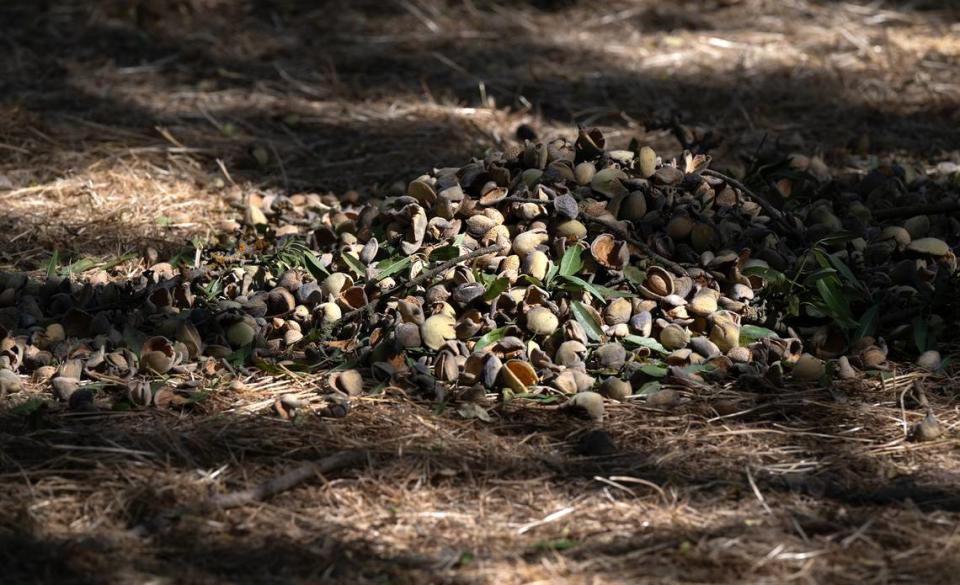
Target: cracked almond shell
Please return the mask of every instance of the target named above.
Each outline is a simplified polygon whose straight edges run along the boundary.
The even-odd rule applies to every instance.
[[[525,393],[529,387],[537,383],[539,379],[532,365],[525,361],[519,360],[510,360],[505,363],[500,371],[504,383],[512,390],[517,393]]]

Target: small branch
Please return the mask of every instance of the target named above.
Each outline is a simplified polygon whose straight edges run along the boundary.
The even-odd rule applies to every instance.
[[[606,220],[590,216],[581,212],[580,217],[588,222],[600,225],[612,232],[616,236],[633,245],[641,249],[647,255],[681,275],[688,275],[686,269],[679,264],[655,252],[646,244],[639,240],[632,238],[627,232],[616,225]]]
[[[290,489],[305,481],[318,475],[358,464],[366,458],[366,453],[362,451],[345,451],[330,456],[315,462],[309,462],[299,466],[279,476],[275,477],[248,489],[219,495],[211,497],[200,505],[201,510],[229,509],[239,507],[264,500],[279,493]]]
[[[502,203],[532,203],[544,205],[553,205],[553,201],[549,200],[544,200],[533,198],[514,196],[510,196],[500,200],[496,202],[497,204]]]
[[[876,210],[872,214],[874,218],[879,220],[892,219],[904,217],[910,217],[918,215],[931,215],[948,213],[952,213],[960,211],[960,201],[950,201],[927,205],[907,206]]]
[[[751,190],[739,181],[720,172],[710,169],[706,169],[701,172],[702,175],[712,176],[723,180],[729,184],[739,189],[760,205],[766,213],[779,222],[789,226],[783,213],[764,198]]]
[[[498,244],[494,244],[478,249],[447,261],[409,281],[398,285],[382,293],[378,299],[384,299],[389,298],[396,293],[405,289],[416,286],[454,267],[459,264],[490,253],[500,250],[501,246]],[[352,310],[342,315],[338,323],[345,322],[362,313],[372,311],[375,303],[363,307]]]
[[[600,225],[614,233],[617,236],[627,242],[639,248],[647,255],[653,258],[682,275],[687,275],[687,271],[680,265],[654,252],[649,246],[642,242],[631,237],[626,231],[621,229],[617,226],[604,220],[593,217],[581,212],[578,217],[588,222]],[[531,198],[519,197],[506,197],[497,203],[511,202],[520,203],[533,203],[552,206],[554,202],[550,200],[543,200]]]
[[[423,273],[417,277],[405,283],[398,285],[383,293],[382,297],[387,297],[404,289],[416,286],[456,266],[462,262],[465,262],[490,253],[495,252],[501,249],[500,244],[492,244],[447,261],[434,268]]]

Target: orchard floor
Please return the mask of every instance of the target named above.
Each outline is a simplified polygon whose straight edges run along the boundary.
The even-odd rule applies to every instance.
[[[717,163],[732,169],[764,145],[823,156],[832,165],[889,157],[934,163],[957,159],[960,103],[960,14],[951,2],[872,2],[737,0],[686,2],[535,0],[523,2],[171,0],[6,2],[0,8],[0,262],[4,270],[42,271],[55,251],[63,261],[124,259],[109,274],[122,279],[144,268],[149,252],[168,259],[192,239],[209,237],[238,212],[228,204],[247,193],[273,189],[295,192],[383,191],[432,167],[461,163],[487,148],[511,145],[517,125],[530,124],[541,136],[569,132],[575,123],[602,126],[615,143],[635,137],[667,154],[707,144]],[[533,404],[511,403],[495,411],[492,423],[464,419],[453,410],[409,399],[399,389],[360,399],[344,419],[280,420],[269,411],[273,396],[295,390],[311,397],[321,378],[252,376],[242,390],[223,388],[189,411],[22,415],[12,400],[0,408],[0,573],[4,583],[312,583],[317,581],[388,583],[738,583],[957,582],[960,519],[957,379],[903,372],[891,379],[832,388],[785,388],[781,394],[754,395],[719,387],[708,393],[683,391],[681,403],[663,411],[632,403],[611,407],[603,425],[618,446],[615,456],[584,457],[573,448],[588,428]],[[190,506],[212,494],[240,490],[342,449],[362,449],[365,463],[303,483],[262,502],[226,511],[198,511]],[[948,434],[938,442],[908,443],[904,435],[921,414],[901,407],[901,394],[919,380]],[[742,412],[719,418],[710,405],[725,397],[739,399]],[[25,396],[49,391],[31,386]]]
[[[944,439],[928,443],[906,443],[904,429],[921,415],[900,410],[900,396],[919,377],[907,374],[873,385],[857,383],[830,391],[789,387],[778,395],[754,395],[718,388],[713,392],[684,393],[680,404],[660,411],[634,403],[611,407],[604,425],[619,451],[603,458],[577,455],[579,438],[588,428],[535,405],[514,402],[494,411],[493,423],[462,419],[455,411],[408,400],[397,390],[359,400],[345,419],[321,419],[307,413],[294,423],[271,416],[270,397],[295,389],[310,397],[316,379],[264,379],[242,391],[222,390],[192,410],[34,416],[3,415],[0,440],[4,497],[0,506],[0,559],[6,583],[309,583],[318,581],[387,583],[562,583],[951,582],[957,567],[960,462],[957,438],[956,381],[924,380],[935,414],[949,430]],[[226,511],[189,511],[213,493],[238,491],[340,450],[363,450],[363,463],[307,482],[265,501]],[[740,399],[740,413],[719,418],[709,405],[722,396]]]

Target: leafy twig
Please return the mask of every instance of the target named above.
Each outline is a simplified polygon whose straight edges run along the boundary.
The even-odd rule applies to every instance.
[[[454,267],[459,264],[496,251],[502,247],[498,244],[491,244],[468,253],[449,260],[409,281],[400,284],[382,293],[379,299],[387,299],[399,291],[416,286]],[[364,312],[373,310],[373,304],[367,306],[352,310],[342,315],[340,322],[345,322]]]
[[[407,288],[414,287],[454,267],[463,262],[497,251],[502,247],[498,244],[492,244],[487,246],[449,260],[409,281],[396,286],[383,293],[382,297],[388,297],[399,291]]]

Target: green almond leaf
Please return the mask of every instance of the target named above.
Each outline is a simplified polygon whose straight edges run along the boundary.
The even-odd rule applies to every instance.
[[[661,378],[666,377],[668,373],[668,367],[659,366],[652,364],[644,364],[638,369],[643,373],[649,376],[657,378]]]
[[[841,231],[825,237],[818,241],[817,245],[835,245],[849,242],[856,239],[861,236],[852,232],[846,231]]]
[[[85,272],[97,266],[98,262],[94,259],[87,257],[76,261],[64,268],[61,272],[61,276],[68,276],[72,274],[77,274]]]
[[[780,285],[786,282],[787,278],[782,272],[762,266],[752,266],[743,270],[743,274],[749,276],[758,276],[767,281],[768,284],[774,286]]]
[[[583,262],[581,258],[583,248],[577,245],[573,245],[566,250],[561,260],[559,270],[559,275],[564,276],[571,276],[576,274],[583,268]]]
[[[646,277],[645,271],[640,270],[637,266],[629,265],[623,268],[624,277],[631,283],[638,285],[643,283]]]
[[[459,245],[454,244],[440,247],[433,249],[428,256],[431,261],[436,261],[441,262],[453,259],[461,255],[461,249]]]
[[[522,280],[531,285],[536,286],[540,288],[544,288],[544,283],[532,276],[528,275],[521,275],[521,280]]]
[[[804,284],[809,286],[822,279],[837,275],[838,271],[833,268],[828,267],[826,268],[821,268],[808,275],[804,280]]]
[[[799,296],[795,294],[792,294],[787,297],[788,308],[787,306],[787,312],[788,316],[795,317],[800,316],[800,301]]]
[[[127,253],[106,261],[99,267],[103,270],[109,270],[123,263],[135,258],[137,256],[131,253]]]
[[[410,256],[401,258],[390,261],[386,261],[387,266],[383,268],[384,262],[381,262],[377,267],[381,269],[376,279],[379,281],[391,276],[404,270],[413,262]]]
[[[617,298],[636,298],[635,294],[629,291],[619,290],[604,286],[597,285],[593,285],[595,289],[602,293],[606,299]]]
[[[259,369],[270,375],[277,375],[281,376],[285,374],[284,369],[269,361],[259,358],[253,359],[253,365]]]
[[[249,345],[241,347],[234,351],[226,358],[228,362],[236,368],[241,368],[246,362],[252,353],[252,347],[253,343],[249,344]]]
[[[311,250],[306,250],[303,255],[302,260],[304,266],[314,279],[319,282],[328,276],[329,276],[329,272],[322,264],[317,256]]]
[[[913,319],[912,326],[915,346],[919,352],[923,352],[927,350],[929,343],[929,330],[927,320],[921,316],[919,316]]]
[[[867,298],[871,295],[866,287],[856,276],[846,263],[835,254],[830,254],[827,258],[832,267],[836,269],[843,277],[846,284],[856,289]]]
[[[636,393],[636,395],[646,397],[650,396],[658,392],[661,388],[661,384],[659,380],[654,380],[646,383],[642,385],[640,389]]]
[[[483,296],[483,300],[487,302],[491,301],[510,287],[510,282],[506,277],[502,277],[496,279],[486,286],[486,290]]]
[[[896,375],[895,371],[877,370],[872,370],[864,372],[864,373],[867,378],[877,379],[887,381],[892,380]]]
[[[831,315],[831,311],[821,300],[816,302],[802,303],[802,305],[806,310],[805,315],[815,319],[821,319]],[[839,317],[833,317],[839,321]]]
[[[212,300],[224,290],[222,278],[217,278],[202,286],[201,288],[208,300]]]
[[[852,334],[851,341],[856,341],[865,337],[874,335],[879,321],[879,316],[880,304],[875,304],[864,312],[859,321],[857,327]]]
[[[819,280],[816,284],[817,288],[826,307],[833,317],[843,322],[845,326],[856,325],[855,321],[853,321],[849,306],[849,302],[844,296],[839,287],[827,280]]]
[[[599,342],[603,339],[604,335],[599,323],[593,317],[591,313],[582,302],[578,301],[571,302],[571,311],[575,319],[584,329],[587,335],[591,340]]]
[[[365,276],[365,268],[358,258],[346,252],[342,252],[341,257],[346,265],[359,277]]]
[[[594,285],[578,277],[569,275],[562,275],[562,278],[573,284],[576,287],[589,293],[599,300],[604,302],[605,298],[602,292]]]
[[[707,364],[693,364],[685,366],[680,370],[688,374],[696,374],[713,371],[715,368],[714,366]]]
[[[554,395],[531,393],[527,392],[526,393],[516,394],[513,398],[520,398],[534,401],[543,404],[548,404],[560,401],[562,399],[558,396]]]
[[[46,400],[45,402],[42,398],[32,397],[21,403],[11,409],[12,414],[22,417],[26,417],[47,408]]]
[[[744,346],[755,342],[762,338],[769,337],[780,337],[774,330],[754,325],[746,324],[741,327],[740,336],[740,344]]]
[[[307,363],[303,361],[293,361],[285,365],[283,367],[292,372],[305,373],[312,373],[316,368],[316,364],[311,363]],[[374,394],[371,391],[370,394]]]
[[[51,257],[48,262],[46,275],[48,279],[53,277],[57,272],[58,266],[59,268],[60,256],[59,251],[55,249]]]
[[[551,265],[545,277],[545,285],[549,288],[552,284],[559,271],[559,266],[556,264],[551,264]]]
[[[130,351],[139,357],[144,343],[148,338],[146,334],[128,324],[124,326],[122,334],[123,342]]]
[[[486,273],[478,270],[474,270],[473,272],[475,279],[479,282],[486,288],[490,287],[494,283],[497,278],[496,275]]]
[[[481,351],[488,346],[493,344],[503,339],[506,335],[508,327],[501,327],[492,330],[480,337],[476,342],[473,349],[475,353]]]
[[[352,370],[358,366],[356,360],[346,360],[327,370],[327,373],[340,372],[347,370]],[[416,363],[416,360],[410,359],[408,363],[412,366]]]
[[[822,250],[818,248],[813,248],[812,252],[817,262],[821,268],[829,268],[831,267],[829,259],[827,254]]]
[[[478,404],[471,402],[467,402],[460,407],[457,412],[463,419],[478,419],[484,422],[492,422],[492,417],[483,407]]]
[[[655,339],[648,337],[644,337],[636,335],[628,335],[623,337],[623,341],[640,347],[644,347],[662,354],[665,355],[671,353]]]

